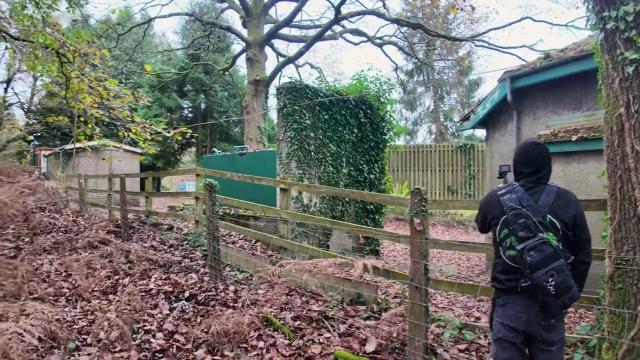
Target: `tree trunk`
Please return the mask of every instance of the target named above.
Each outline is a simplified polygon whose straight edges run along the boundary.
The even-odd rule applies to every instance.
[[[265,149],[264,129],[265,125],[264,115],[267,90],[263,79],[248,79],[245,98],[243,106],[244,124],[244,144],[248,146],[251,150]],[[247,64],[249,67],[249,60]]]
[[[265,104],[268,90],[266,86],[267,75],[266,68],[267,57],[266,48],[266,44],[263,44],[265,20],[262,7],[264,5],[263,1],[255,1],[253,4],[253,10],[247,21],[247,36],[250,42],[247,46],[246,60],[247,76],[246,94],[243,106],[244,126],[244,142],[252,151],[266,148],[264,114],[266,110]]]
[[[605,115],[605,153],[608,190],[609,231],[606,262],[605,307],[602,314],[602,341],[599,348],[598,359],[640,359],[640,319],[638,315],[640,303],[640,124],[638,120],[640,116],[640,66],[639,61],[621,54],[640,56],[640,44],[633,39],[628,30],[640,28],[640,6],[631,6],[631,13],[621,10],[625,4],[634,5],[634,1],[622,0],[593,0],[593,11],[602,34],[600,45],[602,56],[601,73]],[[611,15],[612,10],[623,16]]]

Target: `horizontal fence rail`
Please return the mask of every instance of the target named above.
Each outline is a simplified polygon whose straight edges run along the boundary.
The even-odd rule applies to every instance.
[[[285,179],[276,179],[232,173],[210,169],[193,168],[166,171],[120,174],[91,175],[75,174],[63,176],[65,182],[69,179],[85,180],[90,179],[149,178],[182,175],[194,175],[201,180],[203,176],[211,176],[269,186],[290,191],[306,192],[317,195],[337,196],[391,206],[409,206],[409,199],[404,197],[290,181]],[[222,196],[218,196],[218,200],[226,205],[251,211],[255,215],[264,214],[291,221],[323,226],[365,236],[369,236],[411,246],[410,236],[390,232],[380,229],[311,215],[286,209],[267,206]],[[197,223],[204,223],[202,208],[198,209],[198,200],[206,198],[202,191],[180,192],[129,191],[124,190],[124,195],[145,198],[145,209],[127,208],[127,213],[192,221]],[[300,251],[312,257],[326,258],[330,257],[349,258],[343,255],[261,232],[229,223],[221,222],[221,228],[236,232],[276,246]],[[493,246],[489,243],[483,243],[430,238],[428,244],[431,249],[488,254],[493,254]],[[151,209],[152,199],[163,197],[180,197],[196,199],[196,214],[190,214],[156,211]],[[432,279],[432,286],[436,289],[461,293],[476,296],[490,296],[493,290],[490,286],[437,279]],[[81,195],[79,201],[84,201],[86,206],[107,209],[110,213],[121,211],[121,207],[86,200],[86,193],[106,194],[110,200],[110,196],[120,194],[117,189],[89,189],[85,185],[81,187],[66,185],[65,190],[78,191]],[[429,210],[471,210],[478,208],[479,200],[430,200]],[[393,270],[372,266],[371,273],[392,280],[407,281],[409,274]],[[582,207],[587,211],[600,211],[606,208],[606,200],[599,199],[581,200]],[[593,260],[604,260],[604,249],[593,249]],[[582,303],[591,304],[595,302],[594,297],[583,297]]]
[[[129,178],[142,178],[186,175],[213,176],[233,180],[288,189],[292,191],[304,192],[316,195],[335,196],[392,206],[408,207],[410,198],[379,193],[375,193],[352,189],[338,188],[322,185],[301,183],[283,179],[277,179],[226,172],[217,170],[198,168],[165,171],[136,173],[93,175],[72,174],[63,176],[69,179],[81,178],[92,179],[103,179],[124,177]],[[429,204],[429,210],[478,210],[479,200],[450,200],[430,199]],[[584,211],[606,211],[606,199],[583,199],[579,201]],[[178,194],[193,195],[188,192],[165,192],[181,198]],[[138,196],[143,196],[145,192],[139,192]],[[97,190],[107,194],[107,190]]]
[[[202,168],[139,173],[94,175],[77,174],[60,176],[67,199],[69,191],[77,192],[77,201],[81,210],[91,207],[106,210],[112,219],[119,213],[123,237],[129,230],[129,214],[194,222],[196,228],[206,225],[208,237],[214,228],[233,232],[258,241],[280,255],[276,259],[262,258],[245,250],[219,244],[219,254],[225,263],[253,272],[273,266],[286,259],[337,259],[360,271],[405,285],[407,290],[407,339],[407,352],[427,351],[423,344],[427,343],[430,314],[428,293],[430,289],[478,297],[491,297],[495,290],[487,284],[430,277],[428,272],[431,265],[429,249],[485,254],[489,265],[494,252],[493,244],[489,243],[429,238],[428,233],[428,213],[432,210],[477,210],[479,198],[425,199],[425,193],[419,190],[412,191],[411,198],[349,189],[241,174]],[[291,198],[295,193],[340,197],[398,207],[408,208],[410,235],[399,234],[381,229],[308,214],[291,209]],[[300,224],[331,230],[332,234],[358,235],[402,244],[408,247],[409,253],[407,267],[401,264],[400,271],[369,257],[360,258],[354,251],[333,250],[330,246],[297,240],[291,233],[291,227]],[[347,297],[356,298],[363,295],[368,303],[375,304],[379,295],[378,285],[363,279],[343,277],[315,271],[311,273],[286,273],[284,278],[331,292],[338,292]],[[211,177],[226,179],[274,187],[279,197],[278,206],[274,207],[219,195],[212,201],[213,187],[205,179]],[[196,191],[153,191],[155,178],[193,174],[196,179]],[[159,198],[176,198],[193,199],[193,211],[184,213],[153,210],[153,202]],[[237,209],[231,212],[277,223],[277,230],[259,230],[243,225],[244,220],[224,215],[224,211],[215,211],[221,205]],[[601,211],[606,209],[606,199],[588,199],[579,201],[585,211]],[[598,307],[598,297],[583,293],[575,307],[592,308]],[[127,178],[140,179],[145,191],[128,191]],[[593,260],[605,260],[605,249],[593,249]],[[486,330],[486,324],[463,323],[466,328]],[[421,193],[420,203],[425,211],[417,213],[416,193]],[[129,206],[128,201],[144,198],[144,202],[137,207]],[[571,341],[586,341],[589,337],[566,335]],[[87,194],[98,194],[101,201],[87,200]],[[207,183],[207,193],[203,191],[203,183]],[[410,359],[422,357],[409,356]]]

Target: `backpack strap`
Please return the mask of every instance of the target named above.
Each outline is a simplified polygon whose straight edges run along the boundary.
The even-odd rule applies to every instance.
[[[555,199],[557,191],[557,187],[548,183],[537,204],[535,204],[526,191],[520,186],[514,187],[514,191],[523,207],[537,217],[541,218],[545,218],[549,211],[552,204]]]
[[[545,189],[540,199],[539,198],[538,206],[541,213],[545,215],[549,213],[550,208],[554,201],[557,193],[557,186],[552,184],[548,184]]]
[[[505,214],[509,214],[514,208],[522,207],[522,205],[519,198],[514,191],[514,188],[518,186],[516,182],[502,185],[497,192],[497,196],[498,195]]]

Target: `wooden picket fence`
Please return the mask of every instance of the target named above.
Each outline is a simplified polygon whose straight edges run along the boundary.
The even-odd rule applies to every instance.
[[[429,144],[396,146],[388,150],[388,171],[395,184],[408,183],[410,188],[419,187],[426,189],[428,198],[442,200],[480,200],[485,192],[486,164],[486,147],[484,143],[472,145],[471,148],[456,144]]]
[[[63,185],[68,198],[68,191],[78,191],[77,200],[81,209],[92,207],[105,209],[112,218],[115,212],[119,213],[123,231],[127,231],[129,214],[194,221],[196,227],[211,223],[202,209],[207,195],[201,186],[205,177],[214,177],[271,186],[278,190],[278,208],[217,195],[218,203],[248,211],[257,216],[280,219],[279,235],[273,235],[219,219],[215,227],[250,237],[270,247],[304,255],[310,258],[336,258],[355,262],[352,257],[291,240],[290,222],[312,224],[407,245],[410,251],[410,262],[409,273],[393,270],[369,263],[363,270],[380,277],[408,284],[408,335],[407,356],[411,359],[421,358],[427,351],[428,288],[480,297],[493,295],[493,289],[487,285],[432,278],[428,278],[428,249],[459,251],[486,254],[489,258],[493,253],[493,246],[488,243],[483,243],[427,238],[428,230],[427,212],[431,210],[475,210],[479,204],[477,200],[426,200],[424,190],[413,191],[410,198],[355,190],[233,173],[209,169],[197,168],[166,171],[126,174],[90,175],[79,174],[62,176],[58,179]],[[413,214],[410,218],[410,235],[403,235],[361,225],[311,215],[290,210],[293,193],[306,193],[323,196],[334,196],[398,207],[408,208]],[[152,186],[153,178],[196,174],[196,192],[154,192]],[[164,197],[193,197],[195,205],[195,213],[191,214],[153,211],[153,199]],[[229,263],[251,271],[260,266],[262,260],[257,260],[250,254],[240,254],[241,250],[221,246],[223,259]],[[360,293],[367,283],[333,278],[333,286],[345,291]],[[585,211],[601,211],[606,208],[606,200],[580,200]],[[145,191],[126,191],[126,178],[145,178]],[[90,179],[107,179],[107,189],[93,189],[86,186]],[[127,196],[144,197],[144,208],[132,208],[127,203]],[[106,195],[104,203],[94,202],[87,199],[87,193]],[[595,305],[598,299],[593,296],[584,296],[579,300],[580,304]],[[604,250],[594,249],[594,260],[604,259]],[[113,195],[119,196],[118,206],[113,204]],[[418,203],[422,204],[416,213],[415,208]],[[324,283],[330,280],[323,278]]]

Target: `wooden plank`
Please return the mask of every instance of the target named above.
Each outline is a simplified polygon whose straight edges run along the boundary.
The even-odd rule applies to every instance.
[[[448,240],[429,238],[429,249],[464,252],[469,253],[479,253],[493,255],[494,251],[493,245],[490,243],[486,243],[455,240]],[[592,261],[604,261],[605,257],[606,249],[600,248],[592,248]]]
[[[268,258],[254,255],[246,251],[221,244],[220,247],[222,260],[226,263],[252,273],[256,273],[263,270],[271,268],[273,266]]]
[[[189,214],[185,214],[165,212],[153,211],[149,211],[138,209],[127,208],[127,213],[139,215],[147,215],[162,218],[168,218],[193,221],[193,215]],[[109,208],[107,205],[93,202],[87,202],[91,207],[100,208],[120,212],[121,207],[113,206]]]
[[[161,177],[159,178],[171,176],[196,175],[196,168],[186,168],[184,169],[177,169],[171,170],[157,171],[137,173],[129,173],[121,174],[128,178],[136,178],[157,177]]]
[[[120,211],[120,220],[122,232],[122,238],[126,238],[129,226],[128,215],[127,201],[126,192],[126,178],[123,176],[119,176],[119,183]]]
[[[88,201],[87,204],[90,207],[105,209],[109,210],[110,208],[110,207],[104,204],[102,204],[94,202]],[[117,207],[112,207],[115,209],[120,209]]]
[[[410,239],[410,280],[407,285],[409,301],[407,311],[408,326],[407,335],[407,358],[419,360],[429,357],[428,337],[429,321],[429,254],[427,234],[428,234],[427,203],[424,191],[420,188],[414,188],[411,193],[411,207],[409,211]]]
[[[247,236],[269,245],[307,254],[312,258],[336,258],[354,261],[355,260],[346,256],[321,249],[312,246],[283,239],[254,230],[233,224],[221,221],[219,226],[223,229]],[[482,296],[491,297],[493,294],[493,288],[485,285],[453,281],[449,280],[430,278],[430,288],[443,291],[446,291],[469,295],[476,297]],[[402,272],[386,268],[370,263],[364,263],[363,270],[374,275],[388,279],[407,283],[410,279],[409,274]],[[578,302],[579,304],[590,305],[596,305],[598,301],[597,297],[583,295]]]
[[[195,179],[196,192],[194,194],[194,225],[197,230],[201,227],[200,215],[201,217],[203,210],[203,206],[202,199],[207,197],[205,193],[197,192],[202,189],[200,189],[202,181],[202,175],[198,172],[196,172]]]
[[[378,286],[374,284],[362,281],[324,273],[305,271],[298,273],[291,271],[283,270],[280,277],[294,282],[299,286],[313,292],[319,290],[324,294],[336,293],[340,293],[348,300],[358,300],[368,305],[375,304],[377,300]],[[263,256],[254,255],[244,250],[222,245],[221,246],[221,254],[222,260],[226,263],[255,274],[273,267],[273,260]]]
[[[489,286],[474,283],[460,282],[442,279],[430,278],[430,288],[441,291],[451,292],[478,297],[492,297],[494,292],[493,288]],[[406,282],[410,279],[409,274],[371,264],[367,264],[364,268],[364,271],[383,278],[402,282]],[[583,305],[592,306],[598,304],[598,298],[595,296],[582,295],[575,306],[579,306]]]
[[[65,201],[69,202],[69,189],[67,188],[68,184],[68,178],[66,175],[62,175],[61,177],[64,190],[64,197]]]
[[[187,169],[179,169],[159,171],[136,173],[109,174],[95,174],[91,175],[75,174],[66,175],[71,178],[75,178],[81,176],[86,176],[90,179],[105,179],[109,177],[118,178],[123,175],[126,178],[136,178],[157,177],[178,176],[196,174],[196,168],[191,168]]]
[[[152,186],[153,188],[153,178],[148,176],[145,180],[144,198],[145,200],[145,210],[148,211],[152,210],[152,199],[150,195],[153,191]]]
[[[82,212],[86,211],[87,204],[86,199],[86,185],[84,182],[83,178],[79,177],[77,178],[78,188],[79,209]]]
[[[220,233],[218,213],[216,211],[219,205],[217,199],[218,183],[213,180],[206,180],[204,186],[207,195],[205,203],[206,207],[205,215],[206,213],[206,234],[207,256],[206,261],[210,280],[217,282],[222,281],[224,273],[220,251]]]
[[[430,210],[477,210],[480,202],[479,200],[430,200],[429,205]],[[579,201],[584,211],[606,211],[606,199],[585,199]]]
[[[181,192],[177,191],[179,192],[153,192],[147,195],[150,197],[153,198],[193,198],[195,193],[196,192]],[[135,195],[139,196],[143,194],[144,193],[136,192],[127,192],[129,196],[130,195]]]
[[[401,206],[408,207],[409,198],[386,194],[369,192],[357,190],[340,188],[314,184],[308,184],[280,179],[275,179],[250,175],[239,174],[210,169],[206,169],[198,168],[198,173],[202,176],[208,176],[219,177],[239,181],[277,187],[284,187],[294,191],[306,192],[318,195],[335,196],[394,206]]]
[[[194,216],[190,214],[173,213],[167,212],[163,212],[150,210],[150,211],[138,209],[128,209],[128,212],[133,213],[131,214],[145,215],[163,218],[169,218],[194,221]]]
[[[286,271],[279,277],[292,280],[299,286],[313,292],[320,290],[323,294],[339,293],[345,296],[346,300],[357,300],[360,304],[372,305],[377,302],[378,285],[348,278],[320,272],[312,272],[304,270],[300,272]]]
[[[113,185],[113,178],[109,177],[107,180],[107,189],[108,191],[107,196],[107,200],[108,218],[111,219],[113,218],[113,211],[111,207],[112,207],[113,203],[112,195]]]
[[[152,198],[190,198],[194,197],[195,193],[194,191],[188,192],[157,192],[147,193],[143,191],[126,191],[125,194],[129,196],[148,196]],[[85,191],[88,193],[109,194],[109,191],[104,189],[86,189]],[[73,186],[66,186],[67,189],[76,191],[79,189]]]
[[[282,248],[306,254],[313,258],[336,258],[348,260],[352,260],[351,258],[305,244],[284,239],[271,235],[237,225],[223,221],[220,221],[220,228],[229,231],[250,237],[277,248]]]
[[[291,206],[292,198],[291,192],[289,189],[280,187],[278,190],[278,208],[281,210],[289,210]],[[288,220],[281,220],[279,223],[279,233],[280,237],[287,239],[291,239],[291,228]]]
[[[408,236],[390,232],[383,230],[336,220],[305,214],[288,210],[281,210],[276,208],[222,196],[218,196],[219,201],[228,205],[276,216],[289,220],[304,222],[346,230],[366,236],[377,237],[375,238],[391,240],[395,242],[408,242]]]

